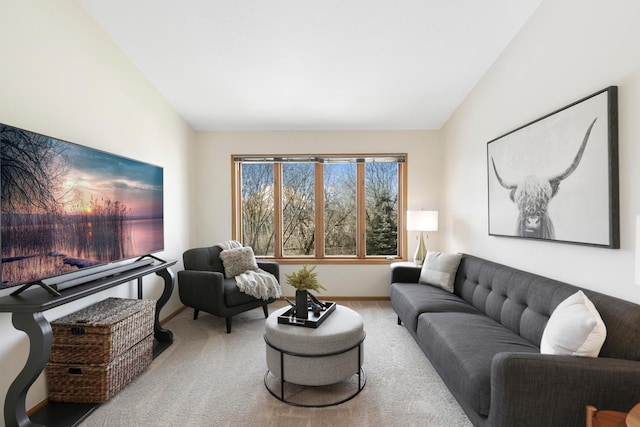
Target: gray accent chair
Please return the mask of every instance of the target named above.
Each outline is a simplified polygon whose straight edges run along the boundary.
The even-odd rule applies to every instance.
[[[268,305],[276,299],[262,300],[241,292],[236,285],[235,278],[225,278],[224,266],[220,257],[221,248],[217,246],[206,247],[190,249],[184,252],[183,256],[184,270],[178,272],[178,287],[180,300],[184,305],[194,308],[194,320],[196,320],[200,310],[226,319],[226,327],[227,333],[231,333],[232,321],[232,316],[255,308],[262,307],[264,312],[265,318],[268,317]],[[258,261],[258,267],[274,275],[279,283],[279,263]]]

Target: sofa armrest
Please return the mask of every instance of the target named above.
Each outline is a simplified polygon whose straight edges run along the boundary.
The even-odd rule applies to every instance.
[[[280,274],[279,263],[272,261],[257,261],[258,267],[263,270],[270,273],[275,276],[276,280],[280,283]]]
[[[523,353],[499,353],[493,358],[491,376],[491,404],[488,424],[498,427],[521,426],[570,426],[585,425],[585,405],[592,405],[600,409],[616,410],[627,412],[640,401],[640,361],[608,358],[591,358]]]
[[[178,271],[178,287],[180,300],[186,305],[197,309],[208,310],[215,305],[222,305],[224,298],[224,275],[219,272],[188,270]]]
[[[418,283],[421,271],[421,266],[397,265],[391,264],[391,283]]]

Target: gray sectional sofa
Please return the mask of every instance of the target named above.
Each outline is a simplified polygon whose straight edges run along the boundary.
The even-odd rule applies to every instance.
[[[402,266],[392,268],[391,302],[400,323],[409,331],[475,426],[514,427],[541,426],[550,427],[585,426],[585,405],[627,412],[640,401],[640,305],[587,290],[583,290],[596,307],[607,328],[607,336],[598,358],[540,354],[541,338],[549,317],[557,305],[581,288],[522,271],[463,253],[455,278],[454,292],[450,293],[440,288],[419,283],[420,267]]]

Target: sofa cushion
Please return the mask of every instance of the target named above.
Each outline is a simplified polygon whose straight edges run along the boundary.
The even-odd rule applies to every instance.
[[[410,331],[415,332],[417,328],[418,317],[424,312],[459,312],[478,313],[478,310],[456,295],[448,292],[440,288],[414,283],[393,283],[391,286],[391,301],[393,308],[405,325]]]
[[[460,254],[445,254],[445,253],[429,251],[422,267],[418,283],[422,283],[439,287],[451,293],[454,291],[454,283],[456,274],[462,255]]]
[[[220,257],[223,263],[226,277],[228,278],[237,276],[249,270],[257,270],[258,266],[252,248],[248,246],[224,250],[220,253]]]
[[[539,353],[539,348],[490,318],[480,313],[450,312],[452,313],[424,313],[418,318],[417,333],[417,341],[445,383],[459,399],[463,399],[474,411],[484,416],[489,415],[491,392],[491,370],[492,360],[495,355],[502,352],[516,352]]]
[[[597,357],[606,337],[606,328],[598,312],[593,304],[582,291],[578,291],[559,304],[553,312],[543,333],[541,343],[541,353],[546,354],[568,355],[588,357]]]

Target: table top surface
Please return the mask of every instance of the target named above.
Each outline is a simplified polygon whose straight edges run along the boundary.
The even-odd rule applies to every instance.
[[[39,286],[34,286],[17,295],[13,296],[9,295],[0,297],[0,312],[20,312],[29,313],[45,311],[50,309],[85,297],[110,288],[136,279],[139,277],[157,272],[168,268],[176,263],[176,260],[159,262],[146,266],[132,269],[112,276],[108,276],[66,289],[60,291],[61,296],[54,296]]]
[[[318,328],[312,328],[278,323],[278,316],[286,311],[288,307],[274,311],[267,319],[264,333],[265,340],[271,347],[284,351],[310,355],[330,353],[343,350],[357,345],[364,340],[365,335],[363,319],[358,313],[348,307],[337,305],[335,310],[331,314]]]
[[[360,337],[364,329],[364,323],[362,317],[355,311],[345,306],[337,305],[336,308],[322,324],[316,328],[311,328],[294,325],[278,323],[278,316],[284,313],[290,307],[284,307],[273,312],[266,321],[265,328],[265,337],[270,340],[277,340],[281,338],[299,342],[306,341],[305,337],[312,337],[315,342],[326,341],[335,341],[337,336],[355,336]]]

